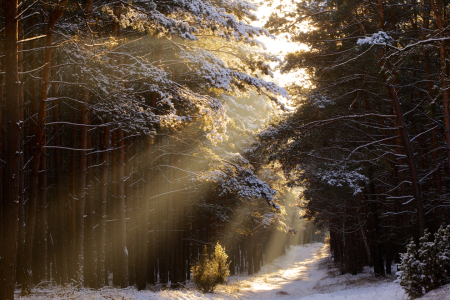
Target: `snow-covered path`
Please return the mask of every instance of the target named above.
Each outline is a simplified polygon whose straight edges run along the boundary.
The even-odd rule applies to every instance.
[[[329,251],[327,245],[315,243],[313,244],[291,247],[287,254],[280,257],[271,264],[263,267],[259,274],[242,278],[236,277],[231,278],[228,287],[237,287],[236,292],[232,295],[240,299],[277,299],[292,300],[296,299],[309,300],[354,300],[369,299],[380,300],[384,299],[397,300],[406,300],[407,298],[402,288],[390,279],[377,279],[370,270],[354,276],[349,274],[341,275],[332,275],[333,271],[329,271],[324,267],[319,269],[319,264],[323,258],[328,256]]]
[[[228,284],[219,286],[214,294],[204,294],[189,287],[185,290],[147,291],[138,291],[134,288],[121,289],[111,288],[104,288],[100,290],[77,289],[73,287],[57,287],[42,289],[36,289],[31,296],[20,298],[25,300],[48,299],[136,299],[142,300],[152,299],[156,300],[167,299],[183,299],[188,300],[201,299],[275,299],[292,300],[296,299],[309,300],[352,300],[373,299],[406,300],[407,298],[400,286],[387,279],[376,279],[374,275],[368,271],[354,276],[348,274],[344,275],[333,275],[334,271],[319,267],[319,263],[329,254],[328,246],[320,243],[311,244],[292,247],[289,251],[269,265],[264,266],[260,272],[252,276],[232,276],[228,278]]]
[[[320,259],[327,255],[327,247],[323,244],[315,243],[311,244],[298,246],[293,247],[284,255],[275,260],[272,264],[264,266],[260,272],[253,276],[240,277],[234,276],[230,278],[228,287],[236,287],[237,290],[234,296],[239,295],[241,299],[273,299],[280,298],[287,299],[291,298],[298,299],[318,292],[313,289],[319,280],[325,276],[327,270],[318,270],[318,264]],[[222,292],[220,287],[218,293]]]

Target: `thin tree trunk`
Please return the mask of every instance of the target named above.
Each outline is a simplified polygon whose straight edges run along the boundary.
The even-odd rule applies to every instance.
[[[76,251],[75,256],[78,274],[77,278],[81,283],[84,272],[84,256],[85,224],[84,216],[85,214],[86,190],[87,186],[86,182],[87,180],[87,160],[88,138],[88,126],[82,126],[80,130],[80,149],[85,150],[80,154],[79,163],[79,183],[78,187],[79,193],[76,206],[76,234],[75,247]],[[89,99],[89,91],[85,88],[83,91],[83,103],[81,106],[81,124],[88,125],[89,121],[88,111]]]
[[[86,158],[86,184],[84,197],[86,217],[86,222],[85,226],[86,234],[84,241],[84,264],[83,268],[84,274],[84,284],[86,287],[95,288],[97,284],[96,272],[95,255],[95,208],[94,185],[93,176],[94,178],[94,170],[91,168],[93,159],[92,154],[88,155],[85,152]],[[92,7],[93,3],[92,0],[86,0],[84,4],[84,9],[87,26],[90,26],[92,19]],[[86,124],[90,124],[88,107],[90,102],[90,95],[87,89],[84,92],[84,102],[86,109],[84,112],[87,116],[83,116],[83,109],[82,112],[82,119],[85,118]],[[87,149],[92,149],[92,138],[90,132],[86,130]]]
[[[103,286],[108,284],[108,278],[105,267],[106,259],[106,253],[105,249],[106,245],[106,227],[107,213],[108,179],[109,153],[108,148],[109,148],[110,130],[109,126],[106,126],[101,137],[101,142],[102,148],[101,157],[100,184],[101,182],[99,199],[100,203],[99,216],[99,228],[98,251],[98,263],[97,272],[98,286]]]
[[[41,229],[41,235],[39,238],[43,241],[41,245],[42,257],[42,264],[46,263],[45,264],[45,268],[46,272],[45,277],[41,280],[47,280],[51,278],[51,257],[49,249],[51,245],[51,241],[49,237],[49,212],[47,202],[47,154],[46,149],[43,149],[40,160],[39,177],[39,191],[38,198],[39,200],[37,205],[40,207],[41,211],[40,213],[42,218]],[[46,137],[44,137],[44,144],[46,141]],[[37,259],[41,259],[40,257]]]
[[[136,282],[138,290],[144,290],[147,282],[154,284],[154,269],[152,264],[154,257],[151,250],[154,246],[152,237],[154,233],[151,229],[149,231],[149,218],[148,218],[150,203],[151,192],[150,184],[151,176],[149,176],[150,171],[147,166],[151,156],[148,156],[149,151],[147,150],[144,157],[144,161],[147,162],[143,168],[145,182],[139,184],[139,192],[135,194],[138,196],[137,208],[138,226],[136,230],[136,245],[137,249],[136,258]],[[140,158],[139,164],[143,163],[142,158]],[[149,150],[150,145],[146,145]]]
[[[113,150],[111,154],[112,158],[111,174],[112,194],[111,198],[112,214],[112,219],[113,221],[111,225],[112,231],[111,229],[112,235],[111,237],[112,241],[112,247],[111,251],[112,259],[113,283],[116,287],[120,285],[120,274],[119,274],[122,270],[119,269],[118,258],[118,240],[117,233],[120,229],[118,224],[118,197],[117,166],[117,150]],[[114,149],[117,147],[117,131],[113,131],[111,139],[111,148]]]
[[[125,187],[124,181],[125,179],[125,166],[124,133],[122,129],[118,129],[118,144],[119,148],[118,152],[118,233],[118,245],[119,249],[118,253],[119,273],[119,285],[123,288],[128,285],[128,280],[127,276],[128,272],[128,253],[126,245],[126,220]]]
[[[70,226],[71,230],[69,234],[70,234],[70,253],[71,261],[67,263],[69,263],[69,278],[76,279],[77,270],[76,249],[76,213],[77,211],[76,206],[78,197],[77,192],[76,186],[77,174],[77,151],[72,151],[71,160],[71,215]],[[72,138],[71,145],[73,149],[77,149],[77,130],[76,126],[73,126],[72,131]],[[72,122],[77,124],[77,116],[76,103],[73,112]],[[77,92],[76,85],[73,85],[73,98],[77,100]],[[74,67],[74,75],[76,71],[76,67]]]
[[[86,176],[87,183],[86,190],[87,192],[85,198],[86,225],[85,248],[84,255],[85,255],[84,278],[84,284],[86,287],[95,288],[97,283],[95,258],[96,254],[95,243],[95,228],[96,224],[95,211],[95,196],[94,179],[93,158],[93,154],[89,154],[87,157],[86,162],[88,170]],[[92,137],[89,131],[87,133],[87,148],[92,150]],[[88,122],[90,125],[89,119]]]
[[[150,202],[151,197],[155,195],[156,186],[156,180],[154,177],[154,172],[151,168],[150,161],[151,161],[154,147],[149,140],[148,142],[146,152],[146,161],[148,162],[145,168],[145,184],[144,188],[145,194],[145,198],[140,201],[144,202],[141,206],[144,210],[142,224],[143,238],[145,243],[142,249],[147,268],[145,272],[147,273],[147,282],[153,285],[156,281],[155,273],[157,273],[157,240],[158,234],[156,233],[158,217],[156,213],[158,210],[157,200],[153,200]]]
[[[134,182],[135,178],[134,173],[134,164],[135,160],[134,158],[136,149],[135,142],[134,138],[131,138],[130,145],[127,150],[126,161],[126,172],[127,176],[126,181],[126,193],[125,193],[127,201],[127,217],[128,221],[127,230],[127,247],[129,255],[128,256],[129,285],[135,285],[136,281],[136,267],[135,263],[136,249],[136,241],[134,233],[136,232],[137,211],[136,202],[137,197],[134,193]]]

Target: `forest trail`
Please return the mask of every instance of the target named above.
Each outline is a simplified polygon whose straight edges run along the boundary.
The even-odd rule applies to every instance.
[[[233,276],[229,278],[227,286],[218,287],[217,293],[222,293],[222,291],[234,292],[232,296],[239,299],[274,299],[279,298],[286,299],[293,298],[298,299],[318,292],[314,290],[314,286],[326,275],[326,270],[317,268],[321,258],[328,256],[328,246],[321,243],[314,243],[305,245],[293,246],[283,255],[270,264],[263,266],[259,273],[252,276]]]
[[[399,285],[393,282],[395,275],[388,275],[384,278],[376,277],[371,268],[365,268],[363,272],[357,275],[345,274],[341,276],[338,269],[328,268],[329,263],[326,259],[329,255],[329,246],[321,243],[313,243],[304,245],[294,246],[283,255],[270,264],[264,266],[260,272],[252,276],[241,277],[235,276],[229,278],[227,286],[219,287],[216,294],[222,294],[228,290],[230,297],[216,298],[212,297],[209,299],[275,299],[292,300],[296,299],[309,300],[355,300],[368,299],[379,300],[383,299],[398,300],[407,300],[407,296]]]
[[[97,290],[92,290],[84,288],[64,287],[57,287],[34,290],[29,297],[18,297],[23,300],[60,299],[124,299],[149,300],[176,299],[191,300],[222,299],[226,300],[237,299],[275,299],[292,300],[296,299],[309,300],[355,300],[368,299],[379,300],[383,299],[398,300],[406,300],[407,298],[400,286],[393,282],[393,277],[382,279],[376,278],[370,269],[366,269],[363,273],[353,276],[349,274],[339,275],[338,269],[327,269],[326,258],[329,254],[329,246],[321,243],[314,243],[305,245],[293,246],[284,255],[279,257],[270,264],[263,266],[260,272],[251,276],[244,276],[240,275],[230,276],[227,284],[218,286],[214,293],[204,294],[194,289],[190,281],[186,290],[138,291],[133,287],[122,289],[107,287]]]

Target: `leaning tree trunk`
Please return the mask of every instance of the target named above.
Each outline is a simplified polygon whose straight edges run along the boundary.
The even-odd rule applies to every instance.
[[[444,116],[445,132],[447,151],[447,158],[448,168],[450,171],[450,120],[449,97],[447,78],[448,69],[447,62],[447,58],[448,54],[446,48],[446,44],[444,30],[445,25],[442,19],[442,13],[443,9],[442,6],[441,1],[437,1],[437,7],[434,0],[430,0],[430,4],[436,18],[436,22],[438,26],[438,32],[440,32],[440,37],[442,38],[439,44],[440,64],[441,85],[442,93],[443,109]]]
[[[389,96],[393,104],[395,110],[397,122],[401,135],[407,157],[407,160],[410,173],[410,177],[413,190],[413,196],[415,201],[416,211],[420,236],[423,236],[425,228],[425,218],[419,178],[416,163],[410,137],[408,134],[403,112],[400,105],[400,100],[398,96],[397,89],[389,80],[390,76],[386,73],[385,78]],[[378,0],[379,26],[380,30],[384,31],[385,18],[384,17],[384,5],[382,0]],[[381,66],[385,69],[385,60],[381,58]],[[383,48],[380,53],[380,57],[385,57]],[[395,79],[396,81],[397,74],[395,74]]]

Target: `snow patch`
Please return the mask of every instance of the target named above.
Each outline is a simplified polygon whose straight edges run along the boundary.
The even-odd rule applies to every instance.
[[[359,46],[367,44],[371,45],[378,44],[384,45],[393,43],[393,38],[383,31],[379,31],[378,33],[375,33],[370,36],[366,36],[365,38],[357,40],[357,45]]]

